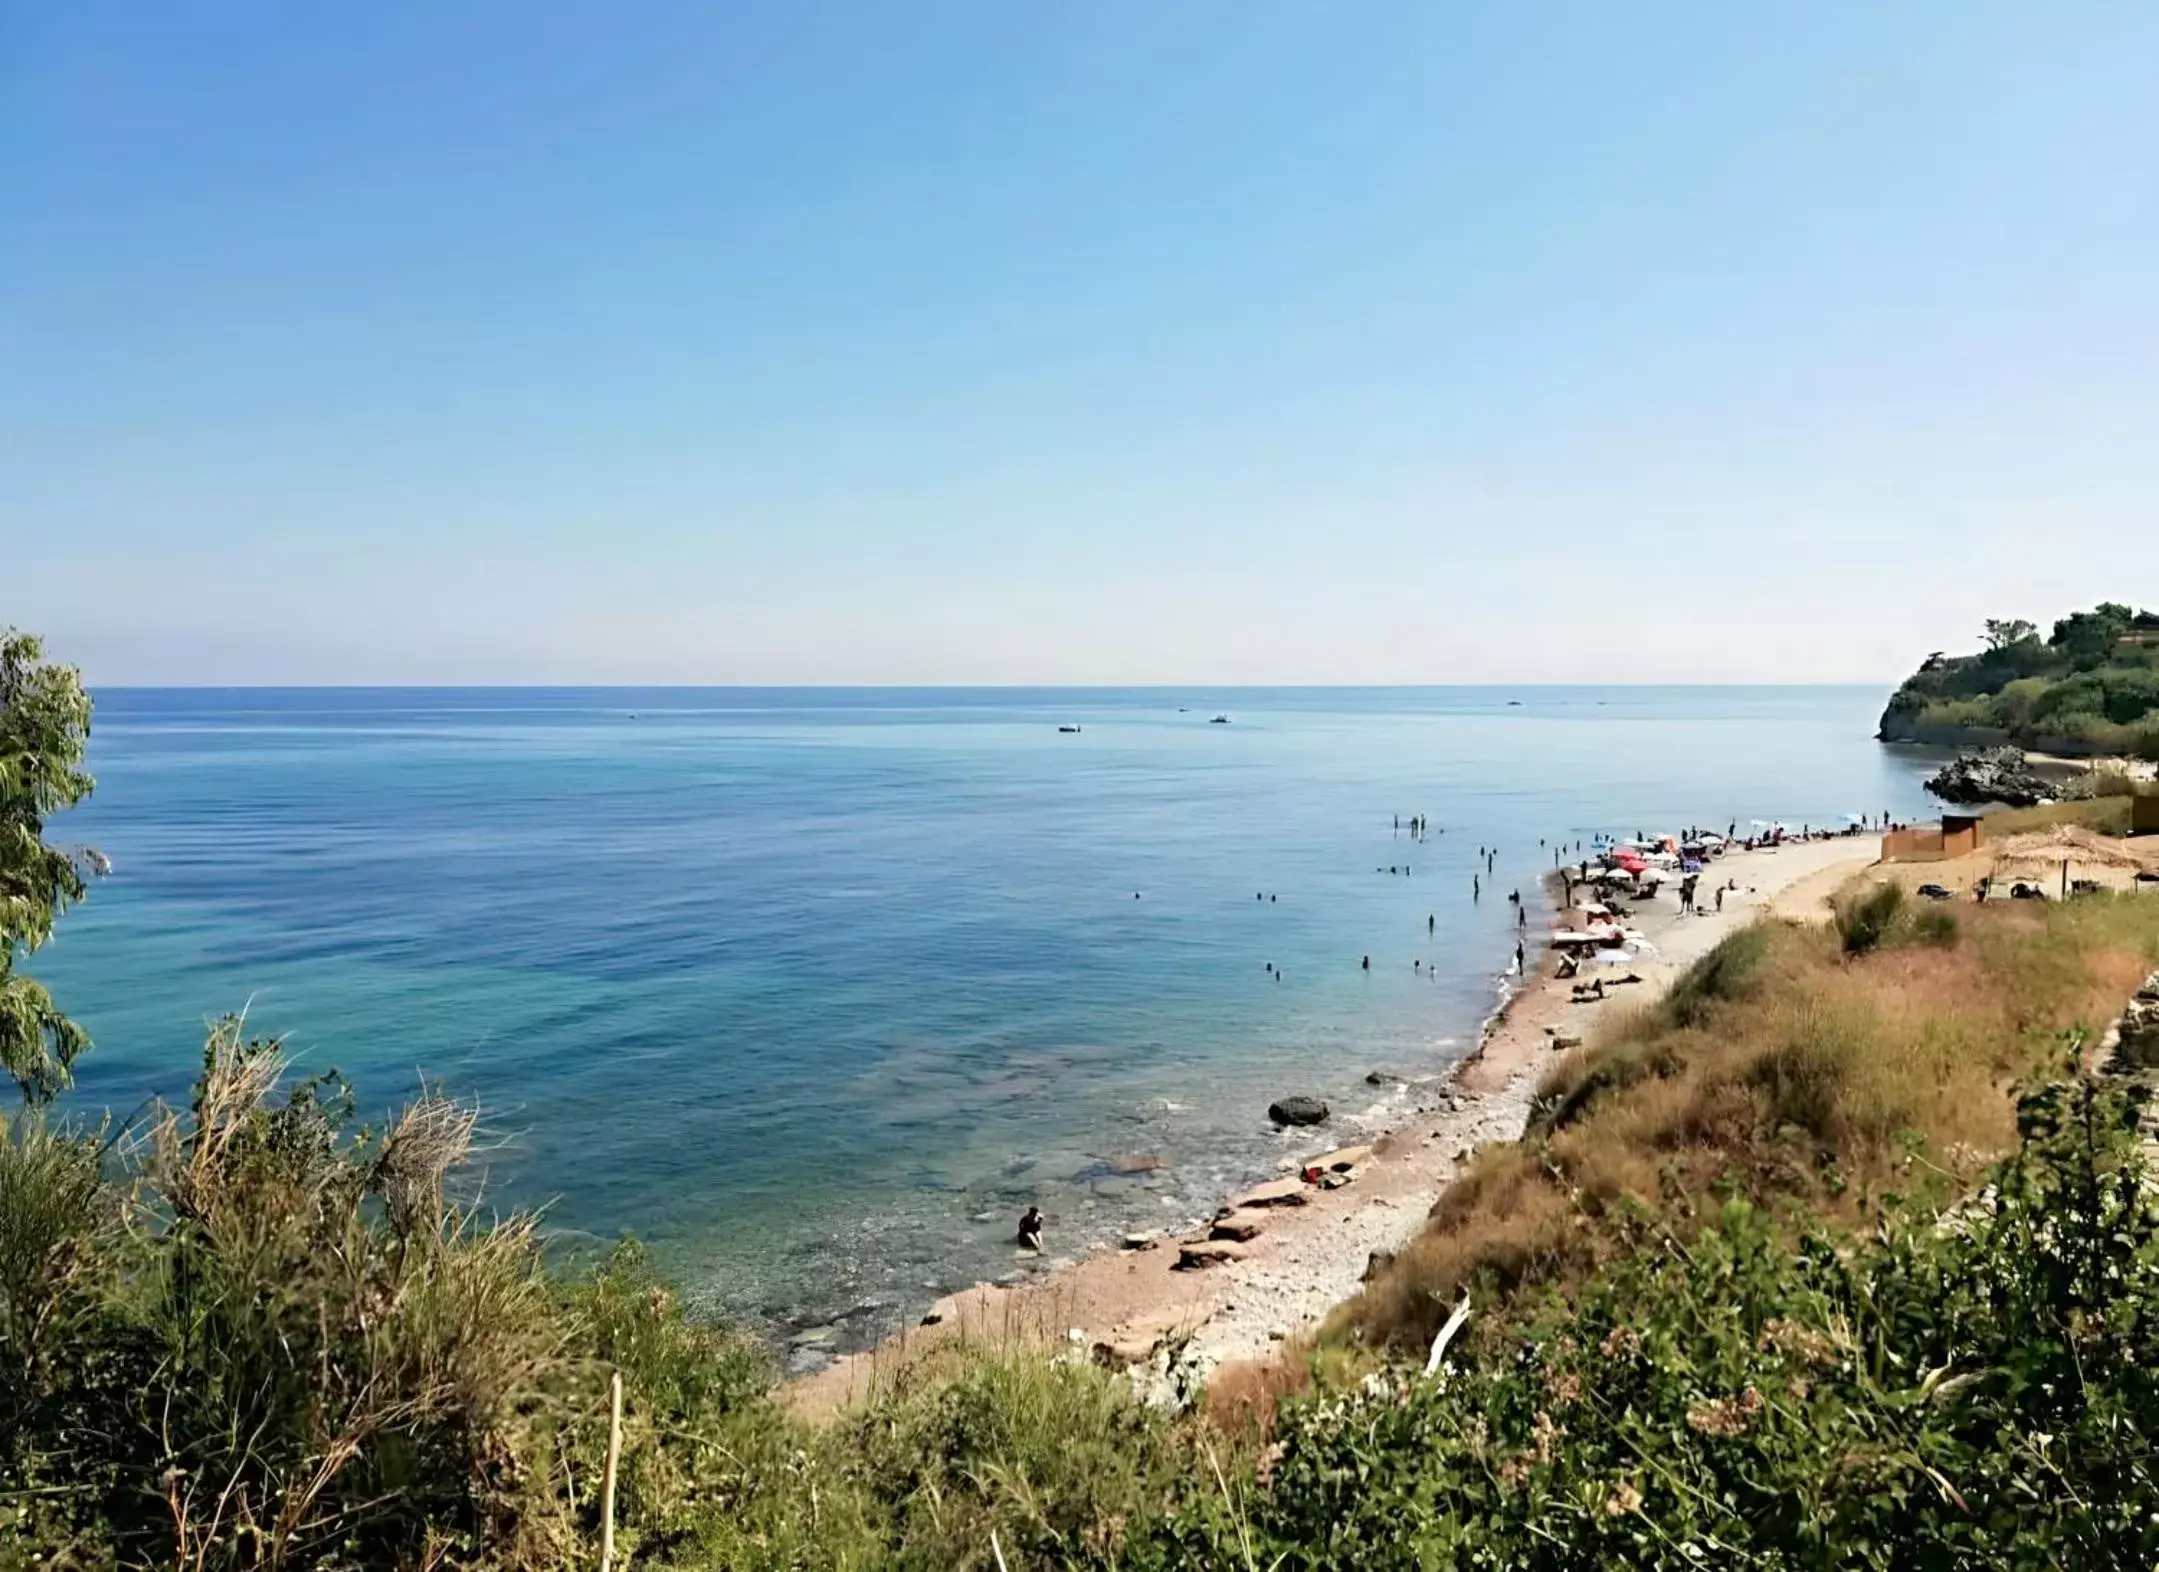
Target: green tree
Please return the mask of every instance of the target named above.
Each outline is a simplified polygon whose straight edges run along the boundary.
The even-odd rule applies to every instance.
[[[56,917],[85,894],[86,874],[103,871],[103,860],[94,850],[57,848],[45,840],[46,817],[82,801],[95,784],[82,766],[92,707],[76,669],[45,661],[39,639],[14,630],[0,630],[0,1063],[17,1082],[26,1105],[43,1106],[70,1083],[72,1063],[90,1043],[82,1029],[59,1012],[46,989],[17,970],[22,959],[49,939]]]
[[[2037,630],[2033,623],[2022,619],[1989,619],[1985,620],[1985,644],[1991,650],[2005,649],[2035,635]]]
[[[2113,653],[2122,635],[2128,631],[2136,615],[2130,606],[2117,603],[2101,603],[2091,611],[2075,613],[2055,623],[2049,643],[2067,656],[2077,669],[2089,669],[2105,662]]]

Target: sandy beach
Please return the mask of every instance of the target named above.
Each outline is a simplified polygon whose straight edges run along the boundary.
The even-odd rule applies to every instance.
[[[1611,987],[1604,1002],[1575,1003],[1571,984],[1545,971],[1522,988],[1488,1028],[1479,1048],[1444,1074],[1393,1088],[1400,1100],[1379,1129],[1364,1121],[1352,1132],[1321,1127],[1285,1133],[1280,1179],[1225,1198],[1237,1238],[1217,1238],[1207,1221],[1127,1247],[1106,1249],[1042,1279],[1009,1286],[983,1282],[938,1302],[918,1327],[788,1384],[785,1395],[803,1412],[828,1412],[864,1396],[912,1359],[960,1338],[1063,1344],[1106,1363],[1149,1369],[1159,1381],[1191,1380],[1222,1364],[1248,1359],[1308,1331],[1358,1288],[1373,1253],[1396,1250],[1412,1236],[1474,1148],[1519,1137],[1538,1083],[1558,1046],[1586,1036],[1599,1015],[1659,996],[1679,971],[1761,910],[1802,922],[1822,917],[1835,890],[1879,857],[1879,837],[1855,836],[1729,853],[1710,866],[1710,885],[1737,881],[1719,913],[1684,915],[1671,891],[1635,903],[1633,921],[1655,949],[1627,970],[1642,982]],[[1335,1174],[1333,1189],[1305,1183],[1296,1176],[1316,1162]],[[1205,1266],[1184,1265],[1189,1246],[1215,1258]]]

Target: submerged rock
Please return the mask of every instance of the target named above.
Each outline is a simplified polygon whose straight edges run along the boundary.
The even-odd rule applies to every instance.
[[[2029,807],[2056,800],[2056,786],[2027,765],[2022,750],[2011,745],[1963,752],[1926,781],[1926,790],[1943,801],[1963,805],[1997,803],[2012,807]]]
[[[1269,1117],[1276,1124],[1282,1126],[1310,1126],[1326,1121],[1330,1113],[1329,1107],[1323,1100],[1308,1096],[1290,1096],[1273,1103],[1268,1110]]]

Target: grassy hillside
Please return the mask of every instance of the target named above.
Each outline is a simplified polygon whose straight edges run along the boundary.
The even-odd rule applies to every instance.
[[[2029,747],[2064,743],[2082,750],[2159,758],[2159,614],[2107,603],[2058,621],[2044,640],[2028,621],[1989,621],[1984,650],[1968,656],[1931,655],[1896,691],[1881,718],[1880,735],[1884,741],[1956,741],[1961,734],[1996,735]]]
[[[1413,1351],[1428,1340],[1465,1286],[1495,1296],[1576,1281],[1629,1243],[1629,1220],[1640,1207],[1665,1207],[1681,1229],[1709,1197],[1740,1193],[1765,1206],[1801,1206],[1822,1217],[1859,1222],[1888,1191],[1961,1190],[2015,1143],[2017,1089],[2061,1068],[2071,1034],[2096,1032],[2159,960],[2159,898],[1912,907],[1892,892],[1848,906],[1836,927],[1806,928],[1766,922],[1738,931],[1689,970],[1663,1002],[1612,1018],[1589,1044],[1561,1058],[1542,1085],[1529,1139],[1488,1150],[1435,1207],[1425,1234],[1337,1318],[1336,1339]]]

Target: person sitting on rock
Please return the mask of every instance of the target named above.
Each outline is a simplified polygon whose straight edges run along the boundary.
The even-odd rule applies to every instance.
[[[1038,1208],[1031,1205],[1020,1219],[1016,1236],[1018,1244],[1022,1247],[1039,1253],[1042,1249],[1041,1237],[1044,1219]]]

